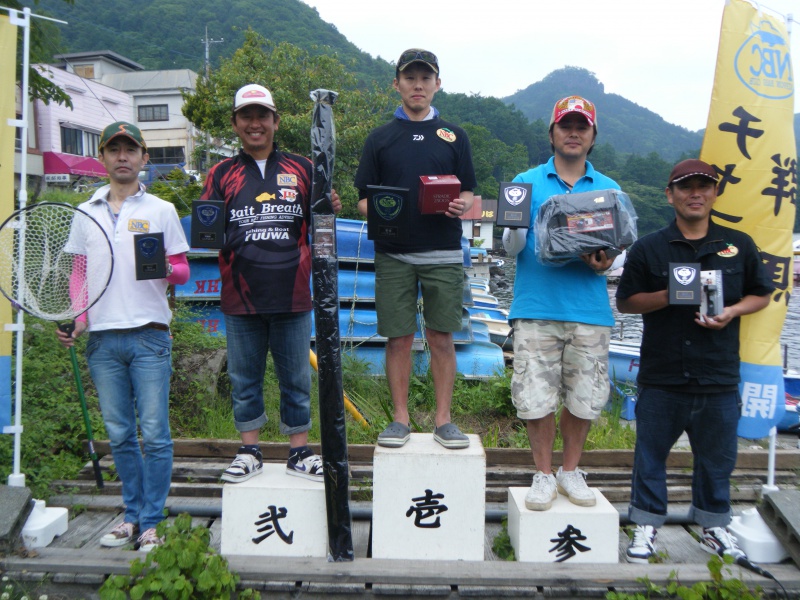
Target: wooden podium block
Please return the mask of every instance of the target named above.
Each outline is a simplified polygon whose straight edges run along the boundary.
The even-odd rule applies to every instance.
[[[598,490],[593,489],[597,500],[595,507],[582,507],[571,503],[566,496],[559,494],[548,511],[531,511],[526,508],[524,498],[529,488],[508,488],[508,532],[517,560],[521,562],[609,563],[617,563],[619,559],[619,513]]]
[[[272,464],[264,463],[263,472],[244,482],[235,484],[227,483],[223,486],[222,506],[221,551],[222,555],[243,555],[297,557],[326,557],[328,541],[324,484],[289,475],[285,472],[285,464]]]
[[[412,434],[409,441],[401,448],[376,447],[373,462],[373,499],[372,558],[447,560],[483,560],[484,554],[486,456],[478,435],[469,435],[470,445],[467,449],[451,450],[443,447],[433,439],[433,434]]]

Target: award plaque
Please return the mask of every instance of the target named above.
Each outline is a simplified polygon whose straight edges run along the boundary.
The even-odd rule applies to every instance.
[[[408,197],[409,190],[405,188],[400,188],[384,186],[367,186],[367,220],[368,224],[367,237],[371,240],[396,241],[405,241],[409,235],[410,207]]]
[[[669,263],[668,270],[669,286],[668,284],[669,302],[670,305],[689,305],[700,306],[701,302],[701,293],[702,289],[700,263]]]
[[[136,274],[136,280],[142,280],[166,278],[164,238],[163,232],[152,233],[134,234],[134,243]]]
[[[528,183],[509,183],[501,182],[498,198],[498,204],[496,216],[496,226],[500,227],[519,228],[526,228],[530,226],[532,184]]]
[[[448,211],[450,202],[456,199],[460,196],[461,188],[461,184],[457,177],[453,175],[439,175],[437,176],[420,176],[420,184],[418,198],[418,207],[421,214],[442,214]]]
[[[194,200],[192,204],[191,221],[191,246],[198,248],[222,249],[225,239],[225,216],[223,200]]]

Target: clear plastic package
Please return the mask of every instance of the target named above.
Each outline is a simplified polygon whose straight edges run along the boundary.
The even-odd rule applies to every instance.
[[[636,213],[629,196],[620,190],[610,189],[595,191],[553,195],[540,206],[534,224],[537,260],[544,265],[559,266],[580,258],[582,254],[605,250],[609,258],[614,258],[637,240]]]

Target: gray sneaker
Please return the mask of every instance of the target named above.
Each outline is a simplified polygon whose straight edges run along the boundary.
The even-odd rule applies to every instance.
[[[460,430],[454,423],[447,423],[439,427],[435,427],[433,436],[436,441],[446,448],[451,449],[462,449],[469,447],[469,438],[464,434]]]
[[[528,510],[539,511],[545,511],[550,509],[552,505],[552,501],[557,498],[557,485],[555,477],[552,473],[548,474],[538,471],[533,477],[533,482],[525,497],[525,505]]]
[[[379,446],[396,448],[401,447],[410,439],[410,427],[406,425],[395,421],[390,423],[382,433],[378,435],[377,442]]]

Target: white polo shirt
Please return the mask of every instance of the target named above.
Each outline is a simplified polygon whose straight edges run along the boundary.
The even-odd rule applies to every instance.
[[[125,200],[115,223],[107,199],[110,189],[108,185],[101,188],[89,200],[78,207],[96,220],[105,232],[113,250],[113,272],[106,290],[100,298],[88,311],[89,331],[135,328],[151,322],[169,324],[172,316],[166,294],[168,284],[166,278],[136,281],[134,245],[134,234],[163,232],[165,249],[167,256],[187,252],[189,247],[175,208],[172,204],[146,192],[141,183],[139,192]],[[86,248],[86,238],[73,232],[67,246],[68,251],[87,255],[90,269],[93,253],[109,251],[106,243],[92,243]]]

